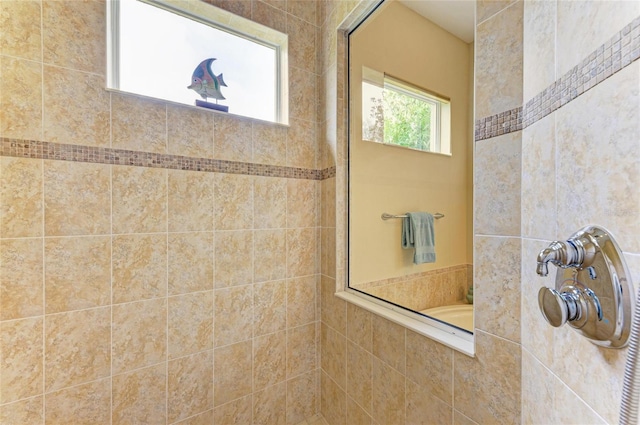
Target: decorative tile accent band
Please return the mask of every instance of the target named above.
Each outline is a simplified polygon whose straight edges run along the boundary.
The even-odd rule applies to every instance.
[[[477,141],[490,138],[520,130],[523,128],[523,107],[519,107],[514,109],[491,116],[480,119],[476,121],[475,130],[475,140]]]
[[[555,82],[527,102],[525,106],[495,115],[476,120],[475,129],[475,141],[479,141],[522,129],[529,126],[560,108],[611,76],[640,58],[640,15],[594,51],[586,58]],[[513,126],[513,113],[518,113],[518,122]]]
[[[222,160],[145,152],[119,149],[92,147],[88,146],[6,138],[2,137],[0,141],[0,156],[96,163],[172,169],[190,171],[213,172],[299,179],[316,180],[323,180],[335,176],[335,166],[320,170]]]

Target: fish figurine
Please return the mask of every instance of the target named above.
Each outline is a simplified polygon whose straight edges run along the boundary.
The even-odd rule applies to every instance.
[[[191,83],[187,88],[193,90],[199,94],[203,99],[212,98],[219,100],[225,99],[220,90],[221,86],[227,87],[226,83],[224,82],[222,73],[217,76],[214,75],[211,68],[212,63],[217,59],[215,58],[210,58],[201,62],[196,68],[193,73]]]

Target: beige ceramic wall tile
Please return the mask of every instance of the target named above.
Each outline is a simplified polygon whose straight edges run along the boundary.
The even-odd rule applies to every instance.
[[[215,175],[215,184],[214,195],[215,205],[214,209],[216,230],[227,230],[250,229],[253,225],[253,210],[254,206],[253,197],[253,177],[251,176],[232,174],[224,174],[220,173]]]
[[[341,425],[346,423],[346,393],[325,373],[321,373],[321,413],[328,423]]]
[[[316,68],[315,53],[316,55],[316,27],[310,23],[289,15],[287,22],[287,27],[289,35],[289,62],[290,66],[302,69],[306,71],[315,72]]]
[[[8,425],[22,425],[27,424],[36,425],[40,425],[44,424],[43,404],[44,404],[42,396],[22,400],[11,404],[0,405],[0,423]]]
[[[443,401],[448,405],[452,405],[453,389],[453,383],[452,379],[453,371],[453,350],[433,340],[420,335],[411,331],[407,331],[406,346],[406,375],[408,381],[412,381],[419,385],[422,391],[427,392]]]
[[[253,409],[253,424],[258,425],[286,425],[286,383],[283,382],[258,392],[254,392]]]
[[[307,22],[312,24],[317,25],[317,4],[318,2],[306,0],[292,0],[286,2],[287,12]]]
[[[213,231],[213,201],[214,173],[168,170],[168,217],[169,231]]]
[[[546,322],[540,311],[537,299],[540,288],[544,286],[555,287],[555,273],[550,273],[548,277],[540,277],[535,270],[535,263],[538,253],[547,246],[549,242],[527,239],[522,239],[521,288],[521,335],[523,348],[549,368],[553,366],[554,352],[553,342],[555,329]]]
[[[407,379],[406,388],[406,423],[415,424],[421,424],[452,423],[453,409],[450,405],[444,402],[440,399],[434,396],[432,392]]]
[[[517,0],[480,0],[476,2],[476,22],[480,23],[493,16],[501,11]]]
[[[163,234],[148,234],[144,235],[114,235],[112,239],[112,298],[114,303],[121,303],[165,296],[167,292],[167,236]]]
[[[611,1],[599,0],[585,3],[557,2],[557,75],[561,76],[585,58],[640,14],[640,3],[615,0]]]
[[[254,251],[256,254],[254,257],[254,282],[260,282],[286,278],[286,231],[283,229],[269,229],[267,230],[256,230],[254,233]]]
[[[103,76],[51,66],[44,66],[44,139],[49,142],[105,147],[110,147],[110,93],[104,90],[105,80]]]
[[[216,159],[235,161],[250,162],[253,160],[252,140],[252,126],[251,121],[233,117],[229,117],[222,115],[216,115],[215,119],[214,142],[214,150]]]
[[[232,1],[232,2],[224,0],[212,0],[211,3],[212,4],[223,9],[231,12],[242,17],[249,18],[251,17],[251,10],[252,2],[247,0]]]
[[[287,381],[287,385],[286,416],[288,425],[297,425],[306,419],[313,416],[316,412],[316,406],[318,398],[316,376],[318,372],[314,371],[298,376]]]
[[[254,122],[252,128],[253,152],[253,162],[272,165],[286,165],[287,128],[274,124],[270,124],[259,122]]]
[[[253,340],[253,391],[255,392],[279,383],[284,383],[286,375],[286,331],[278,332],[258,337]],[[284,394],[284,386],[282,389]]]
[[[321,367],[342,390],[346,389],[346,360],[347,356],[346,337],[322,323],[321,328]]]
[[[636,219],[640,213],[640,197],[637,189],[640,185],[640,173],[635,172],[640,151],[640,145],[633,142],[640,134],[640,122],[637,118],[640,113],[640,95],[638,88],[640,77],[640,63],[635,62],[558,110],[556,119],[557,151],[557,180],[571,183],[558,186],[557,193],[558,200],[565,200],[558,203],[558,237],[565,239],[574,232],[591,223],[596,223],[607,228],[616,238],[618,244],[627,252],[640,252],[640,240],[634,236],[640,233],[640,222]]]
[[[289,101],[290,109],[289,113],[291,118],[307,121],[315,121],[316,115],[316,83],[314,74],[299,68],[290,67],[289,71]]]
[[[112,147],[117,149],[136,150],[146,152],[167,153],[167,118],[166,107],[163,102],[119,93],[111,93],[111,113]]]
[[[179,155],[202,158],[213,158],[213,148],[214,114],[209,112],[172,104],[167,104],[167,138],[168,142],[167,153],[175,155]]]
[[[516,132],[494,138],[476,142],[474,163],[475,175],[474,185],[475,189],[474,206],[475,234],[514,236],[519,235],[521,226],[521,198],[520,194],[521,184],[521,132]]]
[[[335,297],[336,288],[336,284],[335,280],[328,278],[324,274],[321,278],[321,318],[323,323],[328,325],[342,334],[346,334],[347,312],[346,302],[343,300]]]
[[[286,151],[287,160],[286,165],[296,167],[312,169],[316,167],[316,125],[315,123],[294,119],[290,119],[290,128],[287,137],[287,153]]]
[[[405,412],[405,405],[406,391],[405,376],[374,356],[372,368],[372,390],[373,418],[380,423],[389,424],[400,424],[404,422]]]
[[[43,177],[43,161],[39,160],[7,157],[1,157],[0,162],[0,233],[4,238],[19,237],[34,237],[43,235],[44,212]]]
[[[224,231],[222,232],[215,232],[215,288],[223,288],[233,286],[249,284],[253,282],[253,232],[249,231]]]
[[[315,249],[313,249],[316,245],[316,228],[302,228],[300,229],[291,229],[287,230],[287,277],[291,278],[295,277],[311,275],[317,272]]]
[[[109,376],[111,369],[111,307],[104,307],[89,310],[77,311],[45,316],[45,391],[48,392]]]
[[[350,396],[347,401],[347,406],[346,419],[348,424],[353,425],[370,425],[373,423],[371,418]]]
[[[350,398],[369,414],[372,412],[372,373],[373,355],[359,347],[352,342],[348,340],[347,345],[346,372],[347,370],[346,385],[346,390]]]
[[[556,423],[556,413],[554,408],[555,392],[556,385],[563,386],[551,372],[526,350],[522,351],[522,393],[527,395],[523,397],[522,408],[522,422],[530,424],[539,423],[552,424]]]
[[[260,177],[256,177],[254,185],[254,222],[253,226],[255,229],[276,228],[286,228],[287,185],[287,179],[282,178]]]
[[[286,368],[287,372],[286,374],[287,378],[292,378],[309,372],[316,369],[317,365],[316,359],[317,355],[316,346],[317,337],[316,332],[316,323],[311,323],[299,327],[287,330],[287,354],[286,358],[287,362]]]
[[[456,425],[478,425],[477,423],[473,421],[463,414],[456,410],[454,410],[453,424]]]
[[[112,171],[112,184],[113,188],[112,199],[112,223],[113,233],[119,234],[124,233],[142,233],[163,232],[167,230],[167,170],[139,167],[115,166]]]
[[[286,317],[287,327],[295,327],[310,323],[316,320],[316,276],[308,276],[306,277],[296,278],[287,280],[286,299],[287,297],[286,308],[287,312]]]
[[[111,304],[111,238],[107,236],[95,237],[47,238],[44,245],[45,267],[45,309],[47,314],[96,307]]]
[[[253,324],[255,337],[283,330],[287,327],[292,327],[292,325],[287,323],[287,318],[286,314],[287,308],[287,287],[285,281],[275,281],[254,285],[253,294],[254,316]]]
[[[41,140],[43,127],[42,120],[43,116],[42,109],[42,68],[41,63],[7,57],[3,57],[0,63],[0,91],[2,95],[0,99],[0,134],[5,137],[20,138],[30,140]]]
[[[112,352],[112,368],[114,374],[120,373],[155,364],[165,360],[167,352],[167,302],[165,298],[117,305],[113,305],[112,334],[113,341]]]
[[[151,367],[119,375],[113,376],[112,405],[112,424],[125,424],[138,421],[142,422],[149,421],[152,417],[154,421],[162,422],[166,420],[166,396],[167,380],[166,365],[162,363]]]
[[[592,343],[569,327],[554,329],[553,348],[554,357],[551,371],[571,390],[565,393],[565,398],[574,399],[573,392],[596,412],[608,423],[617,423],[619,413],[619,403],[621,399],[626,357],[625,352],[621,350],[604,350]],[[571,367],[570,360],[564,357],[574,355],[580,352],[580,357],[591,361],[579,362]]]
[[[214,389],[215,399],[214,403],[216,407],[220,406],[228,402],[250,394],[252,391],[252,341],[245,341],[240,343],[214,349]],[[216,417],[220,416],[227,417],[229,415],[246,417],[246,414],[240,414],[247,407],[243,404],[236,406],[229,406],[220,413],[216,408]]]
[[[212,409],[200,414],[176,423],[176,425],[209,425],[213,423],[214,419],[214,410]]]
[[[168,298],[168,357],[171,359],[202,351],[213,349],[213,291],[205,291]]]
[[[475,313],[474,324],[476,329],[481,329],[487,332],[514,342],[520,342],[520,290],[521,240],[514,238],[501,238],[476,236],[474,246],[475,251],[474,304]]]
[[[12,240],[0,240],[0,321],[40,315],[44,313],[43,301],[43,239],[14,239]]]
[[[37,0],[35,1],[3,1],[0,5],[0,27],[4,29],[0,35],[0,54],[38,61],[42,61],[41,20],[41,1]]]
[[[287,4],[286,0],[266,0],[263,2],[275,8],[285,11],[287,10]]]
[[[299,228],[316,226],[318,223],[316,215],[316,202],[317,204],[316,194],[317,182],[313,180],[289,179],[287,183],[287,228]]]
[[[371,352],[372,350],[372,314],[369,312],[350,303],[347,303],[347,336],[348,340],[354,342],[364,349]]]
[[[454,406],[462,413],[478,423],[519,423],[521,416],[521,346],[511,342],[477,330],[474,334],[476,347],[476,357],[472,358],[454,351]]]
[[[213,409],[213,351],[212,350],[170,361],[168,365],[167,408],[168,422],[171,423],[208,410]]]
[[[553,240],[556,236],[556,185],[548,183],[555,181],[556,171],[555,114],[551,114],[525,129],[522,134],[522,192],[525,196],[521,199],[522,211],[522,236],[547,239]]]
[[[378,358],[404,375],[406,368],[406,362],[405,355],[406,351],[405,338],[405,328],[374,314],[372,317],[372,353]]]
[[[282,32],[286,32],[286,27],[287,17],[283,10],[274,7],[264,2],[258,0],[254,0],[252,3],[252,13],[251,17],[252,21],[259,23]]]
[[[253,334],[253,289],[251,285],[246,285],[223,289],[218,289],[214,291],[214,315],[215,319],[214,328],[214,343],[215,347],[223,346],[246,340],[251,339]]]
[[[58,424],[91,425],[101,423],[109,423],[111,419],[111,383],[110,379],[103,379],[86,384],[65,389],[51,393],[45,394],[45,422],[48,424]]]
[[[615,423],[616,421],[599,416],[593,409],[593,404],[587,403],[576,396],[574,392],[560,381],[556,380],[553,384],[556,388],[555,397],[554,410],[556,418],[556,423],[560,425],[574,422],[575,423],[586,424],[603,425],[609,423]],[[610,406],[612,410],[619,407],[617,401]]]
[[[214,410],[214,423],[217,424],[247,424],[252,423],[252,414],[253,408],[251,395],[235,400],[217,407]]]
[[[44,161],[45,232],[47,236],[62,236],[96,234],[110,234],[110,227],[111,200],[109,195],[111,190],[109,165],[61,161]]]
[[[500,13],[477,26],[475,44],[476,53],[475,68],[475,118],[482,118],[522,106],[523,102],[522,82],[523,74],[523,1],[519,1],[512,4]]]
[[[549,1],[526,1],[524,5],[523,52],[523,101],[527,101],[542,91],[556,80],[555,69],[555,41],[557,3]]]
[[[106,5],[104,0],[94,0],[83,2],[62,2],[46,0],[43,3],[43,54],[44,62],[73,69],[104,75],[106,70]]]
[[[2,356],[0,360],[0,374],[3,378],[0,382],[0,404],[12,402],[21,399],[41,394],[43,390],[43,321],[42,317],[0,322],[0,352]]]
[[[194,232],[192,233],[169,233],[168,238],[168,286],[169,294],[174,295],[189,292],[213,289],[214,267],[214,232]]]

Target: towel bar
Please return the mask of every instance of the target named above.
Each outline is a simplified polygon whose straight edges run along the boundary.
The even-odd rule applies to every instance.
[[[381,216],[382,220],[386,220],[394,218],[406,218],[407,216],[406,214],[398,215],[394,215],[386,213],[383,213]],[[439,219],[445,217],[444,214],[438,213],[433,214],[434,219]]]

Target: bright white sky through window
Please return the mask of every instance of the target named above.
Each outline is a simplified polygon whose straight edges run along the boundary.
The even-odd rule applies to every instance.
[[[119,86],[121,90],[195,106],[195,99],[203,100],[197,92],[186,88],[190,83],[193,72],[200,62],[208,58],[216,58],[211,67],[215,75],[222,73],[226,86],[221,91],[226,100],[219,100],[220,104],[229,106],[229,113],[270,121],[276,121],[276,53],[274,49],[217,29],[157,7],[134,0],[120,0],[120,59]],[[210,97],[209,102],[216,103]]]

